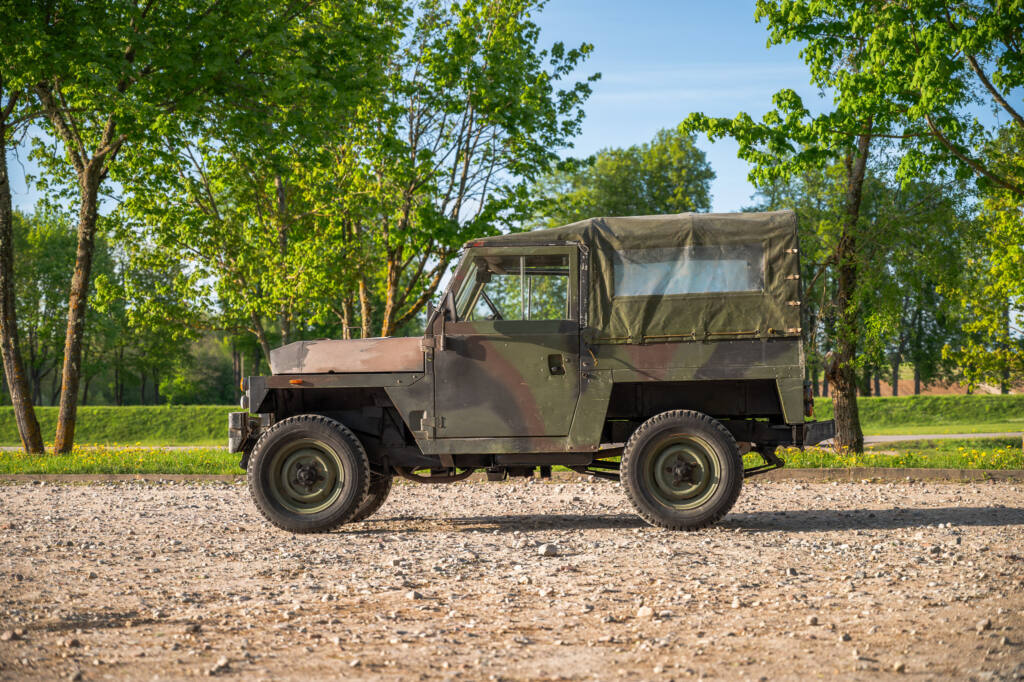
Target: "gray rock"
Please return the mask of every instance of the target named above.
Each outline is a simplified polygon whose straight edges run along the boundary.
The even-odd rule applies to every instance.
[[[538,547],[537,551],[538,555],[548,557],[559,556],[560,550],[558,546],[552,543],[544,543]]]

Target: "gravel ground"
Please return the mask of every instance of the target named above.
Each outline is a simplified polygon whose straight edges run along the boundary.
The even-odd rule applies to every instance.
[[[607,482],[524,483],[397,486],[378,516],[327,535],[294,537],[262,522],[240,484],[25,484],[0,486],[0,678],[140,679],[215,676],[276,680],[327,677],[418,679],[632,679],[878,677],[1021,679],[1024,671],[1024,488],[1014,483],[748,484],[735,509],[717,528],[694,533],[672,533],[646,526],[633,515],[618,486]]]

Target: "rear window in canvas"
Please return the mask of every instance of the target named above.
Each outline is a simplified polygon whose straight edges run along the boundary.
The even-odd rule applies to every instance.
[[[614,273],[616,297],[699,294],[761,291],[764,287],[764,253],[761,244],[732,246],[700,245],[677,248],[659,248],[624,251],[615,253]]]

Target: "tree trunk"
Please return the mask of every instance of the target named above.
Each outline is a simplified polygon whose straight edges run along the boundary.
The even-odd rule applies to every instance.
[[[877,370],[874,374],[874,396],[881,396],[881,391],[880,382],[881,378],[879,373]]]
[[[4,373],[22,446],[29,453],[44,453],[44,447],[39,424],[35,413],[29,384],[25,373],[19,344],[14,290],[13,211],[6,157],[6,126],[0,123],[0,355],[2,359]]]
[[[872,139],[868,133],[857,137],[857,152],[846,158],[847,184],[845,213],[842,230],[836,253],[838,265],[836,303],[838,313],[836,347],[829,379],[832,383],[837,445],[858,453],[863,452],[864,441],[859,416],[856,380],[854,369],[859,331],[855,298],[858,275],[858,256],[856,234],[868,153]],[[870,131],[870,119],[866,127]]]
[[[242,355],[237,351],[236,341],[232,339],[231,346],[233,389],[233,393],[237,399],[240,398],[241,389],[240,387],[243,376],[242,369]]]
[[[364,278],[360,278],[358,284],[358,289],[360,304],[361,332],[361,338],[370,338],[372,334],[371,329],[371,312],[368,289]]]
[[[62,453],[70,452],[73,446],[78,394],[81,372],[82,345],[94,246],[98,204],[97,198],[103,162],[94,159],[85,168],[79,179],[80,206],[75,267],[71,282],[61,384],[60,406],[54,446],[55,452]]]
[[[253,331],[257,338],[264,357],[269,367],[270,359],[270,347],[265,330],[258,314],[252,311],[251,316],[251,320],[253,324]]]
[[[153,392],[154,400],[153,404],[160,404],[161,397],[159,391],[159,375],[158,371],[154,370],[153,375]]]
[[[827,369],[823,374],[822,383],[822,394],[821,392],[822,397],[829,397],[829,377]]]
[[[899,382],[900,361],[898,357],[892,362],[892,374],[893,378],[892,383],[892,396],[899,396],[899,390],[898,386]]]
[[[346,340],[351,338],[351,324],[353,312],[351,299],[347,296],[342,301],[341,319],[342,327],[342,338]]]
[[[913,374],[914,384],[914,395],[920,395],[921,391],[921,380],[919,372],[917,366],[915,365]]]
[[[145,395],[146,386],[147,384],[145,370],[140,371],[140,405],[144,405],[146,396]]]

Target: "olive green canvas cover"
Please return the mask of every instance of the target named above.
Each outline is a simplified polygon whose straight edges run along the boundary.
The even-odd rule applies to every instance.
[[[594,331],[593,342],[618,343],[800,336],[799,295],[800,291],[796,217],[793,211],[771,212],[723,214],[690,213],[648,216],[592,218],[556,228],[497,236],[471,242],[473,246],[523,246],[562,241],[579,242],[589,249],[587,325]],[[699,261],[690,266],[678,264],[688,259]]]

